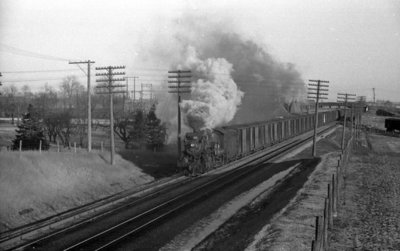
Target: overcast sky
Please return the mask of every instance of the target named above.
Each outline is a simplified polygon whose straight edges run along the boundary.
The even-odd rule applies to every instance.
[[[260,44],[279,61],[295,64],[303,79],[321,79],[330,81],[330,100],[335,101],[337,92],[346,92],[366,96],[368,100],[372,100],[372,88],[376,88],[377,99],[389,99],[393,101],[400,101],[400,0],[361,0],[357,1],[347,0],[279,0],[241,1],[237,0],[189,1],[179,0],[163,1],[148,0],[144,1],[122,0],[106,1],[56,0],[0,0],[0,72],[3,72],[3,86],[11,84],[11,80],[18,87],[28,84],[34,88],[46,82],[57,88],[61,78],[67,74],[76,74],[82,77],[82,83],[86,83],[84,77],[75,65],[68,65],[68,59],[95,60],[95,66],[126,65],[126,72],[128,76],[138,75],[144,81],[156,81],[169,68],[146,57],[146,43],[163,32],[162,40],[166,33],[173,30],[168,26],[182,16],[193,15],[202,15],[214,19],[226,20],[241,35]],[[68,70],[72,71],[28,73],[26,71]],[[43,79],[42,81],[22,81],[22,80]]]

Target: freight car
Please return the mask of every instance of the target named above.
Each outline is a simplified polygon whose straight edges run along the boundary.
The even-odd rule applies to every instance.
[[[290,138],[312,130],[314,118],[314,114],[309,114],[288,118],[282,118],[270,120],[270,121],[220,127],[212,130],[203,130],[186,134],[183,141],[184,149],[178,162],[178,166],[183,169],[186,174],[196,175],[207,171],[221,165],[244,157],[258,151],[266,148]],[[331,110],[318,113],[318,125],[323,126],[334,121],[337,121],[339,117],[339,110]]]
[[[387,131],[387,132],[391,132],[396,130],[399,131],[400,131],[400,118],[389,118],[385,119],[385,127]]]

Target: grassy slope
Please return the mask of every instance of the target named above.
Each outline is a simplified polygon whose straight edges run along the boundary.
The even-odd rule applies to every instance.
[[[0,149],[4,147],[10,146],[12,141],[15,137],[16,131],[15,133],[16,127],[16,126],[0,121]]]
[[[153,180],[153,178],[145,174],[138,168],[117,155],[115,166],[107,165],[108,154],[90,153],[68,153],[44,152],[40,154],[36,152],[24,152],[22,153],[1,151],[0,156],[0,231],[31,222],[91,201]]]
[[[180,171],[177,167],[177,155],[176,146],[167,146],[161,150],[157,152],[153,152],[148,150],[134,149],[124,150],[120,150],[118,153],[126,160],[131,162],[140,167],[145,173],[150,175],[157,179],[170,176],[175,174]]]

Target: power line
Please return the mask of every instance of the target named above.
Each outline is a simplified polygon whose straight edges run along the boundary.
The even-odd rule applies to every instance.
[[[322,99],[326,99],[328,98],[324,97],[328,95],[327,91],[330,91],[328,90],[329,84],[328,86],[329,81],[323,80],[318,80],[309,80],[308,87],[308,98],[311,99],[315,99],[315,104],[314,125],[314,132],[313,141],[312,156],[316,158],[316,147],[317,149],[316,140],[317,135],[318,119],[318,108],[319,100]]]
[[[164,72],[169,70],[165,68],[164,68],[134,68],[133,71],[157,71]]]
[[[115,146],[114,137],[114,128],[113,107],[113,93],[127,93],[124,91],[119,90],[115,88],[122,87],[126,86],[122,84],[114,84],[114,82],[125,81],[124,78],[113,77],[116,76],[125,75],[125,72],[115,72],[112,70],[121,69],[125,69],[125,66],[109,66],[107,67],[96,67],[95,70],[106,70],[106,73],[96,73],[96,76],[104,76],[104,78],[95,80],[100,83],[102,83],[96,86],[97,91],[96,94],[106,94],[109,96],[110,104],[110,141],[111,165],[115,164],[114,163]]]
[[[31,82],[44,81],[59,80],[63,80],[65,77],[61,78],[52,78],[36,79],[15,79],[7,80],[3,80],[3,82],[13,83],[20,82]],[[85,76],[79,76],[76,78],[82,78]]]
[[[34,73],[51,72],[65,72],[74,71],[78,71],[78,69],[56,69],[54,70],[34,70],[18,71],[2,71],[2,73],[12,74],[17,73]]]
[[[344,102],[344,112],[343,129],[342,134],[341,147],[342,151],[344,150],[345,134],[346,120],[347,115],[346,113],[347,107],[347,103],[350,101],[354,101],[356,96],[356,94],[342,93],[338,93],[337,100],[337,102]]]
[[[91,64],[95,63],[95,61],[88,60],[86,61],[81,61],[69,62],[69,64],[75,64],[84,72],[87,77],[87,127],[88,147],[88,152],[91,152],[92,146],[91,127],[91,122],[92,124],[91,117],[91,107],[90,80],[90,76]],[[87,73],[81,68],[80,64],[87,64]]]
[[[50,55],[43,54],[26,50],[17,48],[12,46],[7,45],[2,43],[0,43],[0,50],[3,50],[4,52],[22,56],[30,57],[48,60],[59,61],[69,61],[70,59],[63,58]]]
[[[177,137],[178,143],[178,157],[180,157],[181,153],[181,110],[180,106],[181,102],[181,94],[188,93],[190,93],[190,89],[189,91],[191,80],[190,81],[191,75],[191,71],[189,70],[177,70],[175,71],[168,71],[169,75],[168,78],[173,79],[175,80],[169,80],[168,83],[174,85],[167,86],[171,89],[167,92],[170,93],[177,93],[178,95],[178,105],[177,103],[178,111],[178,139]],[[183,86],[180,85],[183,84],[187,84]]]

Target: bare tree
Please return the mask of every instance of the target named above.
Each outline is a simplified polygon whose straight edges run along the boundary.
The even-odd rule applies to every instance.
[[[38,112],[41,118],[45,117],[47,113],[51,112],[53,110],[57,107],[58,99],[57,94],[53,87],[49,86],[47,83],[43,86],[43,90],[38,93],[35,97],[33,101]]]
[[[16,96],[18,92],[18,88],[14,85],[12,83],[12,85],[4,87],[3,90],[3,94],[5,97],[5,106],[6,114],[12,118],[12,124],[14,124],[14,118],[18,111],[19,106],[16,101]]]
[[[60,85],[60,89],[63,96],[64,106],[64,110],[68,104],[68,109],[72,109],[73,103],[73,98],[74,94],[76,95],[79,90],[80,89],[84,87],[78,82],[78,81],[76,76],[72,75],[65,77]]]
[[[21,89],[21,91],[23,95],[23,106],[26,107],[27,107],[34,95],[33,94],[30,87],[28,85],[24,85]]]

